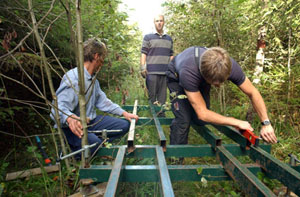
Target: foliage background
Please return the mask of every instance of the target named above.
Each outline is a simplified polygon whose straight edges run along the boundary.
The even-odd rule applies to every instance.
[[[276,0],[271,1],[263,0],[234,0],[230,1],[222,0],[187,0],[183,1],[167,0],[164,5],[166,12],[166,27],[174,42],[175,53],[179,53],[188,47],[197,45],[209,47],[218,45],[227,49],[233,58],[238,61],[250,79],[254,78],[255,59],[258,29],[265,24],[267,30],[264,71],[261,78],[262,82],[257,86],[265,100],[273,124],[277,135],[282,142],[273,146],[273,154],[283,161],[288,162],[287,154],[292,153],[300,157],[300,125],[299,121],[300,101],[300,33],[299,29],[300,17],[300,2],[296,0],[288,0],[284,1]],[[10,55],[6,55],[17,46],[23,38],[30,33],[32,25],[26,0],[14,0],[12,1],[1,1],[0,12],[0,86],[0,138],[5,139],[0,142],[1,153],[0,180],[4,185],[6,195],[37,196],[41,194],[50,196],[59,192],[59,183],[54,180],[55,175],[45,175],[41,178],[34,178],[24,181],[4,182],[4,175],[8,172],[40,166],[37,161],[42,161],[41,156],[36,149],[34,139],[28,140],[5,134],[22,135],[46,134],[53,132],[52,123],[49,119],[49,110],[43,99],[38,97],[24,85],[35,91],[40,90],[45,92],[47,99],[52,100],[48,86],[43,80],[45,76],[40,67],[41,63],[40,52],[32,34]],[[117,9],[121,1],[117,0],[84,0],[82,4],[82,12],[83,34],[84,40],[93,37],[99,38],[108,46],[109,54],[105,61],[105,67],[98,76],[101,86],[113,101],[120,104],[133,104],[134,99],[138,99],[140,104],[147,104],[143,81],[138,74],[140,49],[142,37],[141,33],[136,26],[127,24],[128,16],[125,12],[121,12]],[[67,18],[64,7],[66,1],[55,1],[53,10],[42,22],[39,28],[41,35],[45,36],[45,42],[50,47],[46,49],[47,60],[53,69],[52,75],[56,89],[64,72],[60,65],[67,70],[76,66]],[[244,119],[249,105],[249,100],[233,85],[229,84],[225,86],[226,98],[226,108],[224,114]],[[226,183],[212,183],[211,191],[212,195],[224,192],[229,195],[242,195],[238,189],[234,189]],[[51,5],[51,1],[34,0],[33,9],[38,20],[44,16]],[[68,194],[73,193],[76,187],[76,175],[67,173],[64,180]],[[150,144],[156,142],[155,136],[146,128],[141,128],[141,143]],[[189,183],[187,187],[179,183],[180,190],[178,195],[189,195],[202,185],[197,183]],[[54,162],[56,153],[53,148],[53,141],[51,137],[42,137],[46,150]],[[212,94],[212,108],[219,113],[218,90],[213,89]],[[73,32],[75,28],[74,6],[71,2]],[[256,117],[252,123],[258,132],[259,121]],[[198,139],[192,132],[189,137]],[[167,135],[169,128],[164,128]],[[28,101],[36,105],[28,105]],[[55,53],[56,59],[50,49]],[[196,140],[192,143],[200,143]]]

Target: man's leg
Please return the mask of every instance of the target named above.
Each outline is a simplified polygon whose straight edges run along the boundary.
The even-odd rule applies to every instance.
[[[172,111],[175,117],[172,122],[170,128],[171,132],[170,133],[170,143],[171,145],[180,144],[187,144],[188,142],[188,135],[190,126],[191,118],[191,112],[192,108],[188,100],[186,99],[171,98],[171,95],[170,99],[172,103]],[[170,95],[172,92],[177,92],[177,95],[183,94],[182,88],[180,88],[178,83],[174,82],[170,83],[167,83],[170,91]]]
[[[80,149],[81,149],[81,147],[82,139],[78,137],[68,128],[63,128],[63,130],[67,139],[69,145],[72,150],[72,151],[76,151]],[[93,144],[97,142],[99,146],[102,142],[102,140],[96,135],[92,133],[88,133],[88,142],[89,144]],[[76,160],[77,159],[80,159],[81,155],[80,153],[79,153],[75,155]],[[91,149],[91,153],[92,153],[96,150],[97,146],[96,146]]]
[[[110,130],[123,130],[120,132],[113,133],[108,135],[109,141],[110,142],[117,138],[122,136],[128,132],[129,128],[129,123],[127,120],[123,120],[121,119],[108,116],[98,116],[93,120],[91,121],[89,125],[92,125],[87,129],[91,131],[94,130],[101,130],[105,129]],[[79,138],[68,128],[63,128],[63,130],[65,134],[71,149],[74,151],[81,149],[81,138]],[[97,141],[99,146],[102,142],[102,138],[93,133],[88,133],[88,142],[90,145],[96,143]],[[96,146],[91,149],[91,155],[96,150],[98,146]],[[80,159],[80,153],[75,156],[76,159]]]
[[[164,75],[158,75],[157,86],[157,100],[158,100],[160,104],[165,104],[166,100],[167,92],[167,85],[166,76]]]
[[[150,100],[152,104],[153,103],[158,99],[156,99],[157,85],[157,75],[152,74],[148,74],[146,78],[146,84],[148,92],[149,100]]]

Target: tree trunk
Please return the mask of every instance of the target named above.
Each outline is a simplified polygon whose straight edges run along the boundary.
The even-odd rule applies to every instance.
[[[263,26],[258,30],[257,49],[256,60],[256,64],[255,71],[253,76],[255,77],[253,80],[253,84],[255,84],[259,85],[261,80],[261,75],[263,71],[264,61],[265,57],[264,50],[266,46],[266,42],[265,39],[267,30],[265,26]],[[252,122],[253,121],[253,117],[254,109],[251,103],[250,104],[246,115],[246,119],[248,122]],[[263,0],[264,4],[263,8],[261,9],[263,10],[268,7],[267,6],[268,0]]]
[[[291,38],[291,27],[289,28],[289,32],[288,47],[288,76],[289,80],[288,85],[288,101],[290,100],[291,94],[291,67],[290,63],[291,59],[291,48],[290,46],[291,42],[290,44]]]
[[[83,49],[83,40],[82,31],[81,16],[81,12],[80,8],[81,2],[80,0],[76,0],[76,25],[77,37],[78,57],[78,62],[79,64],[77,65],[79,85],[79,97],[80,115],[81,123],[83,127],[83,132],[84,134],[82,138],[82,147],[85,147],[87,144],[88,146],[88,142],[87,133],[88,135],[87,128],[86,107],[85,92],[84,70]],[[82,152],[82,160],[81,167],[87,167],[90,165],[86,162],[88,162],[88,158],[85,157],[86,153]]]
[[[66,154],[66,149],[64,141],[63,136],[64,135],[61,129],[60,120],[58,113],[58,106],[57,99],[56,95],[51,76],[51,72],[47,62],[44,49],[39,32],[38,33],[38,28],[36,20],[34,13],[32,9],[32,0],[28,0],[28,5],[31,17],[32,20],[34,33],[39,46],[41,55],[42,57],[42,61],[47,77],[49,85],[50,90],[54,101],[55,109],[55,116],[54,116],[56,120],[59,134],[59,138],[61,143],[63,153]],[[65,160],[65,163],[68,170],[70,169],[69,162],[68,160]],[[54,141],[56,148],[57,156],[58,158],[58,151],[56,143],[56,141]],[[45,100],[47,104],[51,104],[50,101]],[[52,6],[51,10],[53,8]],[[53,2],[52,5],[53,7]],[[45,97],[46,99],[46,94]]]
[[[214,3],[215,5],[214,16],[216,16],[217,21],[213,24],[215,24],[215,28],[216,32],[218,46],[222,47],[222,48],[224,47],[224,43],[221,26],[221,10],[223,9],[219,9],[218,6],[217,1],[215,0]],[[220,109],[221,113],[224,113],[226,109],[226,100],[225,96],[226,96],[225,92],[225,88],[222,84],[218,91],[218,95],[220,104]]]
[[[68,23],[70,34],[71,42],[73,46],[75,58],[76,60],[76,65],[78,65],[78,50],[76,38],[75,33],[73,30],[72,26],[72,22],[71,9],[69,0],[65,0],[65,6],[62,1],[60,1],[63,6],[65,9],[68,21]]]

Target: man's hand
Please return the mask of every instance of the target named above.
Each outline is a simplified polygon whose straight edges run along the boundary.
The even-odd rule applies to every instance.
[[[238,130],[248,130],[253,131],[254,130],[251,125],[248,121],[237,120],[237,125],[236,126]]]
[[[70,129],[74,134],[80,138],[83,136],[83,129],[82,125],[80,121],[80,117],[77,116],[73,114],[72,116],[71,114],[71,116],[66,119],[68,120],[66,120],[68,124]]]
[[[145,69],[141,71],[141,74],[143,78],[146,78],[147,74],[147,70]]]
[[[131,113],[129,113],[125,111],[124,111],[122,115],[124,116],[124,118],[130,121],[132,120],[130,119],[135,119],[137,121],[139,117],[138,116]]]
[[[261,127],[260,135],[266,142],[271,143],[277,143],[277,139],[275,134],[274,131],[273,127],[270,125],[266,125]]]

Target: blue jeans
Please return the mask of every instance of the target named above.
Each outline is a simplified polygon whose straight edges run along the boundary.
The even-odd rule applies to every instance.
[[[88,125],[88,130],[91,131],[107,129],[108,130],[122,130],[121,132],[109,133],[108,132],[107,137],[110,139],[107,141],[111,142],[115,139],[120,137],[124,135],[128,132],[130,126],[129,121],[118,118],[107,116],[98,115],[96,118],[91,121]],[[74,151],[81,149],[81,138],[77,137],[69,128],[63,128],[63,130],[67,139],[71,149]],[[88,143],[91,144],[98,142],[99,146],[102,143],[103,139],[101,138],[101,134],[88,133]],[[91,155],[96,150],[98,146],[95,146],[95,147],[91,148]]]

